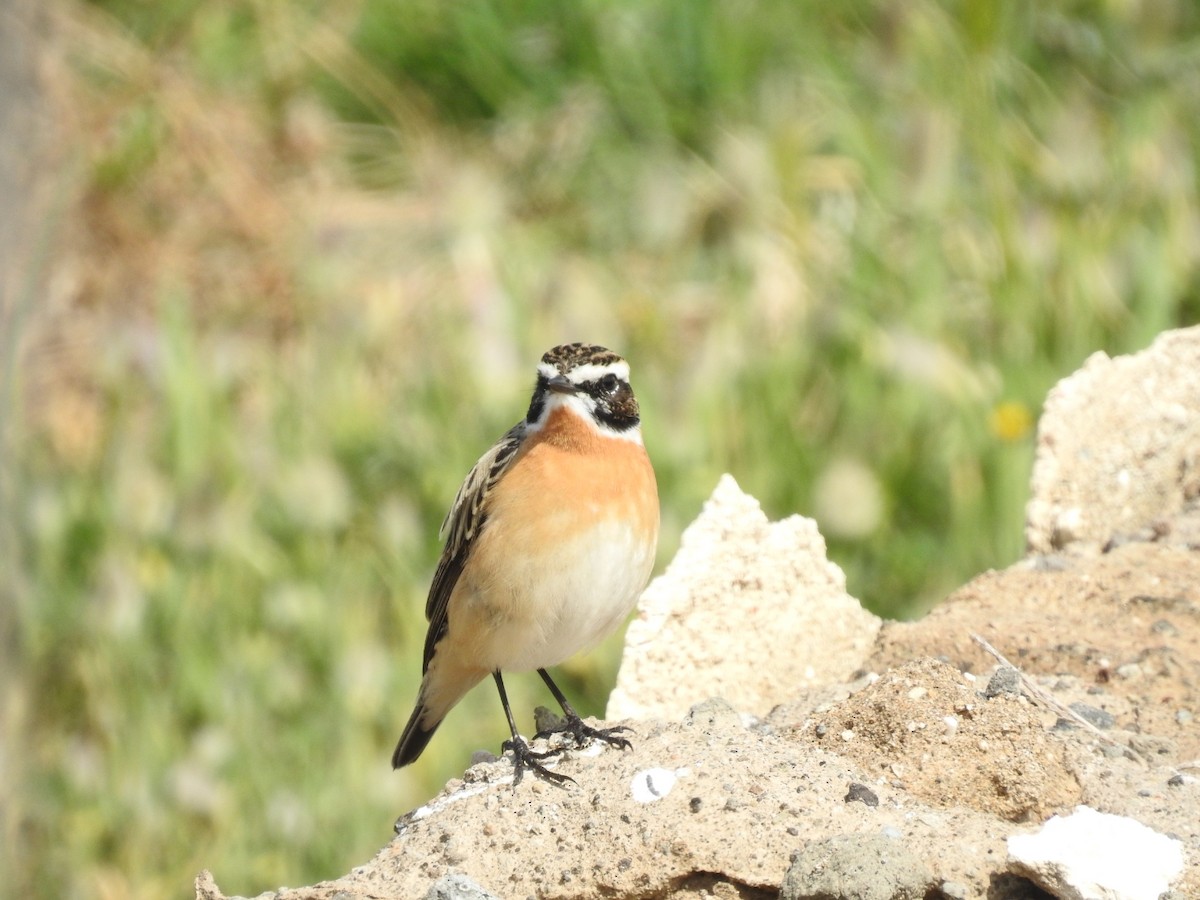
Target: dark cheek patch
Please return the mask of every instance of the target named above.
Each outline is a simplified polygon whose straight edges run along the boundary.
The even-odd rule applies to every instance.
[[[600,421],[615,430],[622,431],[636,426],[639,422],[639,409],[636,399],[628,385],[623,384],[613,396],[599,401],[597,408],[597,414]]]

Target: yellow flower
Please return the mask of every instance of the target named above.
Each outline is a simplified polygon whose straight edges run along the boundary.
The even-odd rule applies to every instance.
[[[998,403],[991,411],[989,417],[989,426],[993,434],[1002,441],[1009,442],[1016,442],[1026,437],[1032,429],[1034,422],[1032,414],[1026,405],[1019,401],[1008,400]]]

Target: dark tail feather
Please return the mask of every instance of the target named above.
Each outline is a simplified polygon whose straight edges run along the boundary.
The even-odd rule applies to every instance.
[[[427,729],[423,728],[420,723],[422,716],[426,711],[424,705],[418,702],[405,728],[393,754],[392,763],[394,769],[398,769],[415,761],[426,747],[441,721],[437,722]]]

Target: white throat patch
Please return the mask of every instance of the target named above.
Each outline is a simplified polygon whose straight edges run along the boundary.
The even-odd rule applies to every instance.
[[[586,394],[567,394],[550,391],[547,395],[541,414],[536,421],[526,423],[526,433],[535,433],[543,428],[555,410],[562,409],[578,417],[596,432],[606,437],[623,439],[638,445],[643,445],[639,424],[624,430],[614,429],[598,420],[595,414],[596,401]]]

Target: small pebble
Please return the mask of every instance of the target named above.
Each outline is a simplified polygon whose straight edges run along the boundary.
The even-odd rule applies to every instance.
[[[536,706],[534,712],[534,722],[537,733],[562,731],[566,722],[563,717],[544,706]]]
[[[1184,709],[1176,711],[1175,718],[1178,724],[1183,725],[1190,724],[1194,719],[1194,715],[1191,711]]]
[[[1037,556],[1031,563],[1031,568],[1035,571],[1056,572],[1061,571],[1065,571],[1070,568],[1071,564],[1065,557],[1059,554]]]
[[[1017,695],[1020,691],[1020,676],[1016,669],[1006,666],[1002,666],[995,671],[989,680],[984,690],[984,696],[990,699],[1005,693]]]
[[[957,717],[953,715],[946,715],[942,720],[944,731],[947,735],[951,735],[955,734],[958,728],[959,722]]]
[[[1168,785],[1174,787],[1179,787],[1184,785],[1185,781],[1182,774],[1177,773],[1170,778],[1167,782]]]
[[[487,890],[460,872],[448,872],[432,884],[425,896],[425,900],[449,900],[453,898],[457,900],[497,900],[497,895]],[[342,892],[338,892],[335,897],[341,896]]]
[[[1142,667],[1136,663],[1128,663],[1117,667],[1116,672],[1118,677],[1128,680],[1132,680],[1140,678],[1143,673]]]
[[[1080,702],[1070,704],[1070,709],[1087,722],[1100,729],[1111,729],[1115,724],[1115,717],[1105,710]]]
[[[852,741],[855,737],[853,730],[846,729],[841,734],[843,741],[848,742]]]
[[[947,881],[942,884],[940,889],[943,895],[952,900],[965,900],[968,896],[968,888],[959,882]]]
[[[924,698],[928,693],[928,689],[922,686],[917,686],[908,691],[907,695],[910,700],[918,700]]]
[[[849,786],[848,792],[843,801],[847,803],[856,801],[864,803],[867,806],[873,808],[879,806],[879,800],[877,795],[869,788],[865,785],[855,782],[851,782]]]

